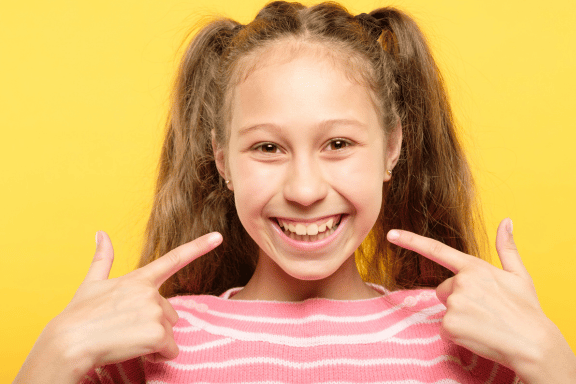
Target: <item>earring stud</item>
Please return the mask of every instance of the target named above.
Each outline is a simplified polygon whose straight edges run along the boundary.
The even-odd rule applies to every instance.
[[[392,171],[391,170],[387,170],[387,173],[390,177],[392,175]]]
[[[226,185],[228,185],[230,181],[231,180],[224,180]]]

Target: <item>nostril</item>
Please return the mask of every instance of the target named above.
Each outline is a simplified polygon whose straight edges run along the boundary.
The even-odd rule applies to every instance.
[[[284,191],[284,195],[285,199],[289,201],[297,204],[304,207],[308,207],[319,201],[322,201],[327,195],[327,188],[322,185],[293,185],[288,187]]]

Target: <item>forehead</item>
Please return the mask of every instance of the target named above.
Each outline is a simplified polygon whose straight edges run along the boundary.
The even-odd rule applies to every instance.
[[[370,84],[369,78],[373,76],[370,66],[366,59],[341,43],[310,40],[294,37],[286,37],[286,38],[270,42],[259,48],[253,50],[248,54],[239,59],[233,73],[230,84],[233,88],[244,81],[254,72],[267,66],[287,63],[303,56],[312,57],[319,61],[330,65],[335,69],[342,71],[350,81],[366,86]]]
[[[254,50],[240,59],[234,69],[225,95],[224,106],[226,113],[225,125],[230,128],[235,101],[238,102],[238,88],[244,88],[248,79],[253,79],[255,74],[270,72],[273,68],[277,69],[304,58],[308,59],[308,64],[315,63],[328,71],[337,72],[342,76],[343,82],[360,86],[368,93],[370,102],[375,109],[380,110],[380,104],[371,84],[372,69],[366,59],[352,52],[345,46],[332,42],[326,42],[310,41],[291,37],[279,40]],[[230,133],[229,129],[225,130]]]
[[[278,61],[274,56],[269,56],[234,88],[232,95],[230,133],[233,137],[265,127],[293,134],[301,134],[307,132],[315,132],[319,134],[336,123],[340,126],[373,127],[381,132],[379,113],[373,103],[369,90],[364,86],[349,79],[342,65],[337,65],[328,57],[319,57],[312,51],[305,51],[296,56],[291,55]]]

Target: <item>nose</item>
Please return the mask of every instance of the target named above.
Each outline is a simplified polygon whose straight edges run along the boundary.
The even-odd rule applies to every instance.
[[[293,162],[292,166],[288,171],[283,191],[285,199],[303,206],[309,206],[325,198],[328,192],[328,184],[318,163],[312,159],[308,158],[300,158]]]

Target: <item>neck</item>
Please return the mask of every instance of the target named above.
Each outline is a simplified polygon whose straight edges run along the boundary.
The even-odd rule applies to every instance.
[[[260,258],[253,276],[244,288],[233,296],[232,299],[247,300],[262,300],[296,302],[312,298],[323,298],[335,300],[355,300],[366,299],[380,296],[380,294],[365,283],[358,272],[353,255],[334,273],[324,279],[314,280],[301,280],[293,277],[284,272],[279,266],[272,262],[266,262],[265,258]]]

